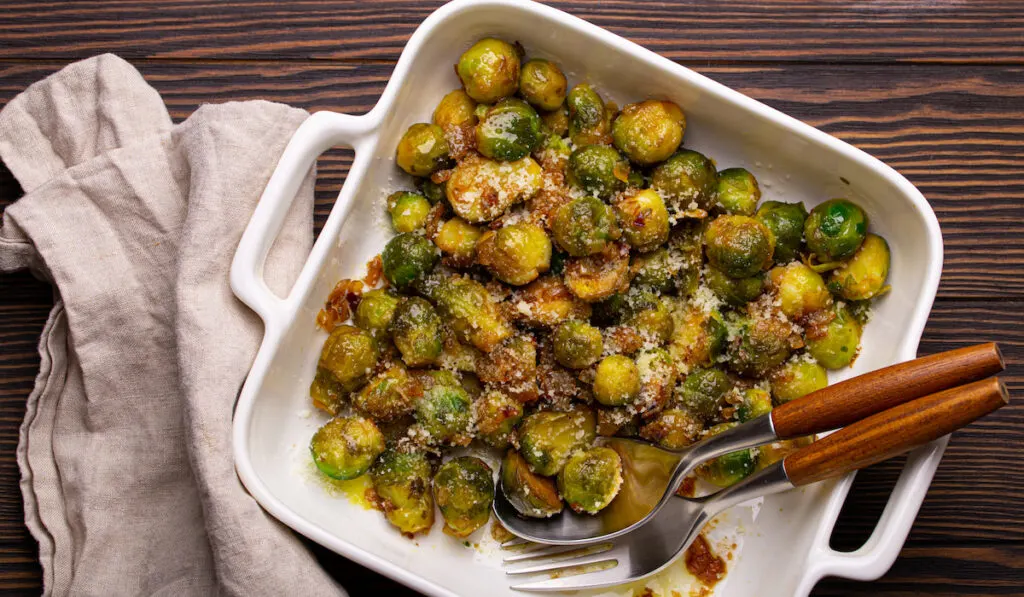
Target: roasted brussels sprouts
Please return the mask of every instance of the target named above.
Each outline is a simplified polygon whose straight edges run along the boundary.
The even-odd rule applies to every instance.
[[[577,320],[564,321],[556,328],[551,335],[555,360],[563,366],[572,369],[583,369],[595,363],[600,357],[603,350],[603,339],[599,330],[585,322]]]
[[[804,231],[804,224],[808,214],[802,203],[787,203],[775,201],[767,201],[756,212],[755,218],[771,231],[775,240],[773,257],[776,263],[784,264],[798,258]]]
[[[373,489],[380,499],[382,509],[388,521],[406,535],[411,536],[421,532],[429,531],[434,522],[434,505],[430,489],[431,477],[431,466],[425,454],[420,452],[401,452],[387,449],[380,457],[370,471]]]
[[[862,326],[854,316],[848,307],[843,304],[836,304],[833,310],[835,316],[827,325],[809,328],[807,332],[807,344],[808,352],[823,366],[829,369],[839,369],[848,365],[855,359],[858,353],[862,330]]]
[[[741,401],[736,407],[736,416],[738,421],[742,423],[769,413],[772,409],[772,395],[767,390],[756,387],[743,390],[740,395]]]
[[[401,290],[407,289],[416,281],[432,270],[440,257],[436,246],[424,237],[413,233],[401,233],[390,240],[381,254],[383,274],[392,286]]]
[[[394,364],[386,370],[370,380],[359,392],[353,393],[351,399],[355,408],[379,421],[392,421],[412,412],[415,401],[422,395],[423,389],[421,383],[400,364]]]
[[[534,402],[538,398],[537,375],[537,351],[535,342],[532,337],[525,335],[516,335],[505,340],[489,353],[481,354],[477,359],[476,373],[481,381],[492,386],[499,386],[517,400],[524,403]]]
[[[630,268],[632,276],[631,285],[652,290],[652,291],[666,293],[674,288],[676,275],[681,267],[674,261],[668,248],[659,248],[650,252],[633,256]]]
[[[727,365],[736,373],[744,376],[761,377],[788,358],[792,351],[791,337],[793,333],[792,325],[772,315],[758,315],[753,317],[739,317],[729,325],[735,328],[734,338],[727,348]]]
[[[769,283],[773,293],[778,299],[781,310],[791,319],[797,320],[831,305],[832,298],[821,276],[808,266],[795,260],[784,266],[777,266],[770,271],[768,275]]]
[[[611,198],[614,194],[625,189],[627,180],[630,170],[628,163],[614,148],[606,145],[593,144],[579,147],[570,154],[568,165],[568,182],[586,192],[606,200]]]
[[[526,460],[518,453],[510,448],[503,459],[501,470],[501,488],[506,498],[521,515],[534,518],[547,518],[562,512],[563,504],[554,481],[531,471]]]
[[[772,372],[770,378],[772,393],[776,402],[780,404],[790,401],[824,388],[828,385],[827,370],[812,359],[805,356],[791,359]]]
[[[318,366],[314,378],[310,385],[309,392],[315,407],[336,416],[341,411],[345,398],[349,393],[334,377],[329,371]]]
[[[540,117],[529,104],[516,98],[507,98],[494,105],[480,121],[476,128],[476,146],[478,151],[486,157],[503,161],[514,161],[528,156],[543,140]]]
[[[531,282],[549,269],[552,251],[551,241],[544,229],[539,225],[529,222],[522,222],[506,226],[495,231],[488,231],[483,234],[477,244],[477,260],[479,264],[485,266],[496,278],[510,285],[521,286]]]
[[[522,65],[519,82],[519,92],[525,100],[538,109],[550,111],[555,110],[561,106],[566,98],[567,88],[567,82],[566,78],[558,66],[548,60],[540,59],[531,59]]]
[[[462,54],[456,66],[456,71],[466,92],[473,100],[483,103],[492,103],[505,97],[514,95],[517,91],[520,74],[520,55],[516,47],[499,39],[485,38],[477,42]]]
[[[706,253],[710,265],[728,276],[735,278],[745,278],[753,276],[771,266],[774,247],[774,240],[770,231],[761,223],[750,217],[734,215],[724,215],[716,218],[710,223],[705,233]]]
[[[514,294],[511,301],[512,315],[516,320],[534,327],[553,327],[564,321],[575,319],[588,320],[591,314],[591,306],[574,296],[565,285],[559,276],[547,275],[536,280]]]
[[[567,412],[541,411],[524,418],[518,430],[520,451],[532,470],[538,474],[549,476],[554,476],[560,471],[571,454],[575,451],[591,445],[596,437],[596,416],[590,409],[583,408]]]
[[[443,222],[433,240],[444,255],[448,256],[454,265],[464,267],[472,264],[476,255],[476,246],[484,231],[460,218],[456,217]]]
[[[613,241],[619,238],[620,233],[612,207],[593,197],[585,197],[568,202],[559,208],[551,225],[552,235],[559,247],[574,257],[581,257],[602,252]]]
[[[357,326],[377,337],[386,335],[400,299],[397,295],[385,289],[376,289],[367,292],[362,296],[354,315],[354,321]]]
[[[414,176],[425,177],[446,166],[449,162],[449,147],[443,131],[440,126],[423,123],[412,124],[404,134],[397,147],[396,156],[396,162],[404,171]]]
[[[645,342],[660,344],[667,342],[671,339],[674,329],[674,323],[667,300],[648,290],[631,290],[626,295],[626,299],[623,307],[622,320],[623,324],[635,330]]]
[[[678,370],[669,353],[665,349],[659,348],[643,350],[636,358],[636,362],[639,373],[641,387],[637,406],[637,410],[646,416],[663,408],[671,399],[678,380]]]
[[[702,421],[686,410],[673,408],[664,410],[659,413],[649,422],[640,429],[640,437],[653,442],[666,449],[673,450],[679,450],[697,441],[703,427]]]
[[[658,192],[673,213],[696,209],[710,210],[714,202],[717,186],[717,172],[711,160],[697,152],[685,149],[678,152],[656,167],[652,174],[651,187]]]
[[[540,115],[542,122],[548,131],[560,139],[567,134],[569,125],[569,115],[567,106],[563,103],[560,107],[549,111],[541,111]]]
[[[887,242],[882,237],[872,234],[867,234],[861,246],[848,261],[831,271],[828,284],[829,290],[847,300],[854,301],[865,300],[875,297],[884,291],[890,263],[890,252]]]
[[[567,260],[564,272],[565,284],[574,295],[587,302],[595,302],[625,290],[629,284],[629,247],[623,243],[616,243],[608,246],[601,253],[584,257]]]
[[[741,306],[746,304],[760,296],[765,286],[764,276],[759,274],[745,278],[732,278],[712,267],[705,269],[705,278],[708,288],[721,300],[730,305]]]
[[[433,123],[439,126],[446,131],[454,128],[475,126],[478,120],[476,114],[477,103],[462,89],[457,89],[444,96],[433,112]]]
[[[718,412],[722,404],[722,400],[732,387],[732,383],[726,373],[716,368],[703,368],[699,367],[691,370],[683,382],[678,392],[677,399],[689,412],[705,421],[712,419]]]
[[[456,380],[446,378],[438,375],[427,381],[423,396],[416,404],[414,413],[416,421],[428,444],[435,445],[442,444],[463,446],[469,444],[473,436],[473,417],[470,397]]]
[[[593,385],[594,398],[600,403],[607,406],[618,406],[630,403],[638,398],[640,391],[640,373],[635,361],[623,355],[611,355],[601,360],[596,369]]]
[[[481,459],[470,456],[463,456],[448,461],[439,468],[433,480],[433,495],[445,522],[444,532],[454,537],[465,538],[488,522],[494,494],[493,474],[490,467]]]
[[[678,149],[684,134],[686,122],[683,112],[676,104],[667,101],[647,100],[642,102],[626,105],[612,123],[612,136],[614,145],[635,163],[644,166],[652,165],[667,159]]]
[[[508,207],[526,200],[536,194],[543,184],[542,169],[530,156],[513,162],[499,162],[472,154],[455,167],[446,185],[447,200],[456,214],[471,223],[489,222],[503,214]]]
[[[495,448],[508,448],[516,428],[523,416],[523,405],[501,389],[488,389],[473,404],[477,425],[477,433],[481,440]]]
[[[393,228],[399,233],[410,232],[424,227],[432,204],[424,196],[417,193],[399,191],[389,196],[387,200],[387,206],[391,219]]]
[[[443,318],[456,334],[464,341],[485,352],[489,352],[503,340],[513,335],[513,329],[505,319],[483,285],[471,279],[460,277],[446,277],[436,282],[436,287],[430,290],[430,294]]]
[[[338,384],[341,391],[347,393],[356,390],[365,383],[368,372],[374,368],[379,358],[379,350],[377,342],[369,333],[354,326],[340,325],[334,329],[324,343],[319,359],[318,368],[334,382]]]
[[[750,172],[743,168],[730,168],[718,172],[717,193],[717,203],[726,213],[738,215],[754,216],[761,193],[756,179]]]
[[[384,437],[372,420],[363,417],[354,416],[350,417],[337,417],[329,421],[314,434],[310,444],[310,450],[317,468],[327,476],[340,480],[352,479],[365,473],[377,458],[385,449]]]
[[[668,349],[674,360],[685,368],[700,366],[709,366],[723,351],[726,344],[727,330],[719,312],[711,310],[707,311],[691,304],[673,310],[672,314],[674,322],[673,333]]]
[[[704,264],[703,258],[704,252],[704,237],[705,219],[685,219],[681,222],[676,222],[670,232],[669,243],[668,247],[672,258],[672,263],[679,267],[676,271],[674,285],[678,290],[681,297],[693,296],[699,288],[701,274]]]
[[[608,116],[604,102],[600,96],[589,84],[581,83],[572,88],[567,96],[567,102],[569,113],[569,135],[573,143],[577,146],[593,144],[605,144],[610,141]]]
[[[423,367],[437,363],[442,351],[441,320],[434,308],[428,301],[418,297],[410,297],[403,300],[396,309],[390,327],[390,331],[393,342],[399,350],[406,365],[413,367]]]
[[[757,455],[753,449],[746,449],[724,455],[702,465],[696,469],[696,473],[699,478],[719,487],[727,487],[736,483],[753,473],[757,466]],[[736,426],[736,423],[724,423],[713,427],[708,430],[707,436],[713,436]]]
[[[808,248],[823,262],[841,261],[851,257],[861,245],[865,238],[868,224],[868,217],[861,208],[851,201],[844,199],[832,199],[814,207],[805,222],[804,232]]]
[[[617,495],[622,485],[621,460],[617,452],[609,447],[593,447],[575,452],[570,458],[558,475],[558,487],[562,497],[574,511],[595,514],[609,505]]]
[[[646,189],[638,192],[628,197],[624,197],[615,204],[615,209],[625,240],[636,250],[642,253],[652,251],[668,241],[670,228],[669,215],[664,202],[657,192],[651,189]]]
[[[436,183],[429,178],[425,178],[420,181],[419,190],[428,200],[433,205],[435,205],[446,198],[446,182]]]

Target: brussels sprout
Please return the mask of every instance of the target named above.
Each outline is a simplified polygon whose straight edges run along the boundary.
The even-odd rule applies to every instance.
[[[678,409],[666,409],[657,414],[653,419],[642,427],[640,431],[640,437],[653,442],[666,449],[673,450],[679,450],[692,444],[697,440],[703,428],[702,421],[686,410]]]
[[[455,217],[442,224],[433,240],[443,254],[449,257],[455,266],[465,267],[472,264],[476,255],[476,246],[484,231],[470,224],[461,218]]]
[[[663,408],[668,402],[672,396],[678,379],[678,370],[670,355],[665,349],[655,348],[642,351],[636,358],[636,362],[639,373],[641,386],[637,410],[645,415]]]
[[[560,471],[571,454],[575,451],[591,445],[596,437],[596,415],[589,409],[580,409],[567,412],[541,411],[524,418],[518,430],[521,453],[532,470],[538,474],[546,476],[554,476]]]
[[[709,210],[714,203],[717,186],[717,172],[711,160],[697,152],[685,149],[678,152],[656,167],[652,174],[651,187],[659,193],[673,213],[677,213],[693,209]]]
[[[706,253],[709,264],[723,273],[734,278],[748,278],[771,266],[774,243],[771,233],[765,226],[756,220],[745,216],[724,215],[716,218],[710,223],[705,233]]]
[[[390,421],[412,412],[414,402],[422,395],[423,389],[419,381],[415,378],[409,375],[408,371],[400,364],[395,364],[369,381],[359,392],[353,393],[351,397],[352,403],[357,409],[379,421]]]
[[[813,208],[804,225],[804,232],[808,247],[820,260],[828,262],[844,260],[852,256],[861,245],[865,238],[868,224],[868,217],[860,207],[847,199],[832,199]]]
[[[548,131],[562,139],[567,134],[569,125],[569,115],[567,106],[563,103],[560,107],[549,111],[541,111],[540,115],[542,122]]]
[[[706,311],[692,304],[672,311],[674,323],[673,333],[668,350],[675,361],[686,368],[697,366],[709,366],[723,351],[726,344],[727,330],[718,311]]]
[[[346,394],[356,390],[364,384],[368,374],[376,365],[379,358],[378,344],[370,334],[354,326],[340,325],[334,329],[324,343],[319,359],[318,368],[332,381],[338,384],[339,391]]]
[[[566,140],[554,133],[543,133],[544,139],[540,146],[534,152],[534,156],[545,170],[550,171],[564,172],[567,166],[569,158],[572,152]]]
[[[619,238],[620,234],[613,209],[595,197],[585,197],[568,202],[559,208],[551,225],[553,237],[559,247],[574,257],[581,257],[602,252],[611,242]]]
[[[764,276],[759,274],[746,278],[732,278],[712,267],[705,269],[705,278],[708,288],[721,300],[730,305],[737,306],[745,305],[760,296],[764,288],[765,282]]]
[[[472,154],[455,167],[446,185],[447,200],[456,214],[471,223],[489,222],[502,215],[508,207],[531,198],[543,185],[542,168],[529,156],[513,162],[499,162]]]
[[[386,335],[395,311],[401,298],[386,289],[376,289],[367,292],[362,296],[354,315],[354,321],[357,326],[377,337]]]
[[[668,159],[678,148],[683,138],[686,122],[683,112],[676,104],[667,101],[647,100],[642,102],[626,105],[612,123],[612,135],[614,145],[635,163],[645,166],[654,164]]]
[[[679,265],[673,263],[668,249],[663,247],[648,253],[633,255],[630,268],[632,277],[631,286],[645,288],[655,292],[668,292],[674,287],[675,275],[679,269]]]
[[[795,260],[784,266],[777,266],[770,271],[768,275],[769,283],[772,291],[778,299],[781,311],[794,320],[802,318],[814,312],[829,307],[832,302],[832,298],[821,276],[808,266]]]
[[[454,333],[449,329],[444,329],[442,342],[443,346],[441,355],[438,362],[440,368],[448,370],[475,374],[462,376],[462,385],[473,395],[469,385],[477,382],[475,375],[477,361],[482,353],[473,346],[460,342]]]
[[[629,286],[629,247],[623,243],[617,243],[608,246],[602,253],[568,260],[564,272],[565,283],[572,293],[584,301],[593,302],[606,298],[618,292],[624,291]]]
[[[728,487],[747,477],[755,471],[757,466],[757,456],[755,450],[747,449],[723,455],[698,467],[696,473],[698,477],[719,487]],[[708,436],[713,436],[736,426],[736,423],[724,423],[713,427],[708,430]]]
[[[741,392],[741,401],[736,408],[736,414],[738,421],[742,423],[769,413],[772,409],[772,395],[767,391],[756,387],[746,389]]]
[[[448,277],[439,281],[431,293],[433,299],[442,317],[462,340],[485,352],[489,352],[503,340],[513,335],[513,330],[503,316],[483,285],[471,279],[459,277]]]
[[[337,415],[341,411],[345,398],[349,393],[334,377],[328,370],[318,367],[310,387],[309,392],[315,407],[325,411],[333,415]]]
[[[776,402],[781,404],[798,398],[824,388],[828,385],[827,370],[812,359],[794,357],[772,372],[770,378],[772,393]]]
[[[717,173],[718,178],[716,195],[717,199],[717,205],[729,214],[749,216],[753,216],[757,208],[757,204],[761,196],[761,192],[755,177],[747,169],[737,167],[723,170]]]
[[[444,532],[454,537],[465,538],[485,524],[489,518],[494,495],[494,486],[492,469],[482,460],[471,456],[463,456],[448,461],[439,468],[433,480],[433,495],[445,522]]]
[[[625,189],[627,180],[630,170],[628,163],[614,148],[606,145],[593,144],[579,147],[570,155],[568,165],[568,182],[588,193],[603,199],[609,199],[616,193]]]
[[[675,278],[675,286],[679,291],[680,296],[686,297],[694,295],[699,288],[701,272],[704,265],[704,237],[705,219],[685,219],[674,224],[670,234],[668,247],[672,258],[672,263],[677,265],[678,269]]]
[[[758,316],[756,317],[740,317],[734,324],[736,330],[734,339],[727,349],[728,366],[739,375],[754,377],[760,377],[787,359],[792,351],[790,339],[792,332],[792,325],[773,316]]]
[[[353,479],[365,473],[377,458],[385,449],[384,437],[372,420],[354,415],[353,417],[336,417],[325,424],[314,434],[310,443],[310,450],[317,468],[326,475],[334,479],[343,480]]]
[[[425,177],[447,166],[449,162],[449,147],[441,127],[424,123],[417,123],[409,127],[399,142],[396,152],[396,162],[404,171],[414,176]]]
[[[798,258],[804,231],[804,224],[808,214],[802,202],[794,203],[787,203],[775,201],[768,201],[761,205],[756,213],[755,218],[771,231],[775,239],[774,252],[773,256],[776,263],[783,264]]]
[[[436,246],[424,237],[413,233],[401,233],[390,240],[381,254],[383,274],[391,285],[401,290],[407,289],[412,283],[432,270],[440,257]]]
[[[632,407],[625,406],[613,407],[597,406],[596,410],[597,420],[597,435],[605,437],[620,436],[625,437],[636,436],[639,429],[639,416],[632,412]]]
[[[758,447],[756,470],[761,470],[771,465],[784,459],[785,457],[801,448],[811,444],[814,440],[813,435],[801,438],[772,442]]]
[[[488,389],[473,404],[474,412],[477,423],[477,432],[480,439],[490,446],[497,448],[505,448],[509,446],[516,427],[523,418],[523,405],[501,389]]]
[[[618,201],[615,205],[615,210],[625,239],[633,248],[642,253],[651,251],[668,241],[670,228],[669,215],[664,203],[656,191],[647,188]]]
[[[425,454],[418,452],[400,452],[393,450],[387,450],[380,457],[370,471],[373,489],[381,501],[381,507],[388,521],[404,534],[411,536],[421,532],[429,531],[434,521],[434,505],[430,489],[431,466]]]
[[[535,401],[538,397],[537,378],[537,355],[536,344],[532,337],[524,335],[517,335],[506,339],[493,350],[478,357],[476,365],[476,373],[481,381],[493,386],[500,386],[514,398],[520,402],[527,403]]]
[[[477,244],[477,262],[487,268],[498,279],[508,284],[518,286],[528,284],[550,268],[552,248],[550,239],[542,227],[529,221],[509,225],[494,231],[488,231],[483,234]]]
[[[524,101],[514,98],[507,98],[494,105],[476,127],[476,146],[478,151],[486,157],[503,161],[515,161],[527,156],[543,141],[540,118],[534,109]]]
[[[609,505],[617,495],[622,485],[621,459],[615,450],[605,447],[595,447],[578,451],[570,457],[558,475],[558,487],[562,497],[574,511],[595,514]]]
[[[567,102],[569,113],[569,135],[575,145],[580,146],[592,144],[603,144],[609,142],[609,123],[605,105],[601,97],[589,84],[581,83],[572,88],[567,96]]]
[[[442,351],[441,332],[441,320],[434,308],[428,301],[418,297],[410,297],[403,300],[396,309],[390,327],[390,331],[394,344],[399,350],[406,365],[413,367],[420,367],[437,364]]]
[[[618,406],[633,402],[640,394],[640,374],[636,363],[628,357],[621,355],[611,355],[601,360],[596,369],[593,385],[594,398],[600,403],[607,406]]]
[[[420,191],[428,200],[433,205],[434,205],[446,198],[446,182],[436,183],[429,178],[425,178],[420,181],[419,187]]]
[[[515,94],[518,88],[520,73],[520,55],[515,46],[496,38],[484,38],[477,42],[462,54],[456,66],[456,71],[468,95],[477,102],[490,103]]]
[[[519,91],[523,98],[538,109],[551,111],[560,107],[566,98],[567,86],[566,78],[558,66],[548,60],[540,59],[531,59],[522,66],[519,81]]]
[[[860,247],[851,258],[830,273],[828,288],[834,293],[848,300],[855,301],[871,299],[884,291],[890,263],[890,252],[887,242],[882,237],[869,233]]]
[[[820,326],[807,330],[807,344],[808,352],[823,366],[829,369],[839,369],[848,365],[855,359],[858,352],[863,327],[853,315],[848,307],[842,304],[837,304],[833,310],[835,316],[826,326]]]
[[[678,392],[677,399],[689,412],[705,421],[712,419],[718,412],[724,397],[732,387],[732,383],[726,373],[719,369],[698,367],[691,370],[683,382]]]
[[[558,276],[548,275],[539,278],[514,294],[510,302],[512,307],[511,313],[516,320],[534,327],[551,327],[568,320],[574,319],[587,320],[591,314],[591,306],[573,295]]]
[[[478,120],[475,113],[478,104],[462,89],[457,89],[444,96],[435,109],[433,115],[433,123],[439,126],[446,131],[454,128],[475,126]]]
[[[627,293],[623,313],[623,324],[636,330],[645,342],[653,342],[659,344],[667,342],[671,339],[674,329],[674,322],[666,300],[647,290],[631,290]]]
[[[548,518],[562,511],[563,505],[554,481],[531,471],[526,460],[518,453],[510,448],[503,459],[501,470],[501,488],[507,500],[521,515],[534,518]]]
[[[417,193],[399,191],[387,197],[387,208],[391,218],[393,228],[400,233],[410,232],[424,227],[432,204],[424,196]]]
[[[421,431],[425,434],[427,442],[431,444],[468,445],[472,439],[473,418],[470,397],[457,380],[433,379],[427,385],[422,398],[416,403],[414,416]]]
[[[603,339],[599,330],[586,322],[575,320],[562,322],[553,332],[551,337],[555,358],[560,365],[572,369],[583,369],[595,363],[600,357],[603,350]]]

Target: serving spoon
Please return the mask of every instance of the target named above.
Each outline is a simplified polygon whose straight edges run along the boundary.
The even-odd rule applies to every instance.
[[[684,477],[703,462],[731,452],[788,439],[793,439],[833,430],[927,395],[992,376],[1006,368],[996,343],[986,343],[936,354],[876,370],[822,389],[774,408],[771,412],[677,451],[664,450],[645,442],[615,438],[602,438],[602,443],[618,451],[622,462],[623,482],[619,493],[609,506],[596,515],[580,514],[567,509],[549,518],[522,517],[507,499],[500,484],[493,503],[494,516],[512,533],[528,541],[556,545],[585,545],[605,541],[626,534],[649,522],[671,499]]]

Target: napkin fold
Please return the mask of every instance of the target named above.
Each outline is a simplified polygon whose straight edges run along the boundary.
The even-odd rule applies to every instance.
[[[244,490],[233,469],[230,428],[233,406],[262,336],[261,321],[231,294],[227,273],[240,236],[289,138],[308,113],[282,105],[258,101],[203,106],[182,124],[174,125],[158,93],[127,63],[109,54],[73,64],[28,88],[0,111],[0,156],[26,193],[5,211],[0,229],[0,272],[28,269],[53,283],[56,301],[40,340],[41,367],[21,429],[17,452],[27,527],[38,541],[47,595],[345,595],[292,533],[266,514]],[[267,262],[264,273],[273,291],[284,294],[296,277],[312,243],[313,173],[305,180]]]

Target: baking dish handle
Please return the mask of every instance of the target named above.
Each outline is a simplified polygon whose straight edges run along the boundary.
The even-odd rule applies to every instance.
[[[372,124],[367,117],[358,117],[327,111],[322,111],[313,114],[300,125],[288,143],[265,189],[241,238],[231,266],[230,281],[234,294],[260,316],[268,327],[276,324],[283,310],[285,300],[275,294],[267,285],[263,277],[263,269],[269,251],[281,229],[290,207],[303,180],[321,154],[334,146],[348,146],[358,150],[358,144],[372,132]]]

